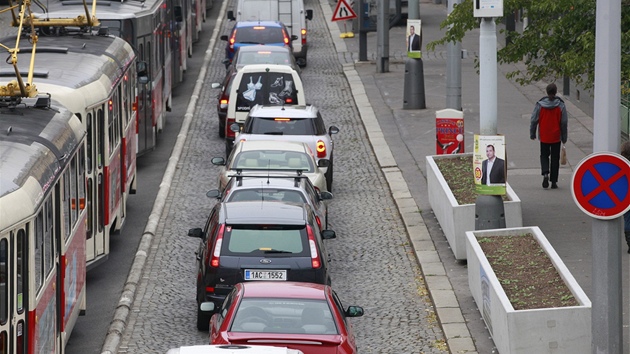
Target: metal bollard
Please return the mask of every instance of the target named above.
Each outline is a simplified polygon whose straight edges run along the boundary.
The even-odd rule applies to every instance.
[[[426,109],[424,86],[423,67],[422,59],[407,58],[405,62],[404,94],[403,109]]]
[[[504,204],[501,196],[495,195],[478,195],[475,205],[475,230],[482,230],[502,228],[506,227],[504,207]]]

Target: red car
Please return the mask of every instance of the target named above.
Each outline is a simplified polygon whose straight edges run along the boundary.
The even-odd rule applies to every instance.
[[[355,337],[347,318],[363,316],[363,307],[349,306],[345,311],[337,296],[330,286],[303,282],[283,282],[255,281],[237,284],[225,300],[218,312],[212,316],[210,323],[210,344],[260,344],[286,347],[303,351],[306,354],[349,354],[357,352]],[[210,306],[213,307],[213,303],[204,303]]]

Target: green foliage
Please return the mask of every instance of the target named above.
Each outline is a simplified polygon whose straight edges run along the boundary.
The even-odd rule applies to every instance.
[[[522,62],[527,66],[525,71],[516,70],[508,73],[508,78],[513,79],[522,85],[541,80],[558,81],[567,76],[585,88],[592,88],[594,80],[596,0],[504,0],[504,14],[521,10],[528,19],[528,26],[522,33],[516,32],[510,34],[510,43],[498,50],[497,57],[499,63],[513,63]],[[428,50],[435,50],[436,46],[459,41],[470,31],[479,27],[480,19],[474,17],[472,0],[463,0],[440,25],[441,29],[447,28],[444,38],[426,44]],[[630,0],[621,0],[621,82],[630,88]],[[504,20],[497,17],[496,22],[500,23]]]

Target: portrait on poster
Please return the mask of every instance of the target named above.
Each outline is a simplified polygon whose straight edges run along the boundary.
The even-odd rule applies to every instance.
[[[484,136],[480,135],[475,135],[474,140],[473,165],[476,190],[478,194],[493,195],[502,195],[506,194],[507,169],[505,142],[505,136],[501,135]]]
[[[407,19],[406,43],[407,53],[408,57],[415,58],[421,58],[422,36],[421,20],[417,19]]]

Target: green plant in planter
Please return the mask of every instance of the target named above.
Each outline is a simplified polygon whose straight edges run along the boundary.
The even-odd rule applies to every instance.
[[[459,205],[471,204],[475,204],[478,195],[475,189],[475,183],[472,171],[473,161],[472,155],[461,155],[463,156],[444,159],[436,159],[434,160],[440,171],[447,183]],[[507,201],[508,199],[506,195],[504,195],[502,200]]]
[[[477,239],[484,253],[511,303],[515,310],[557,307],[578,306],[579,304],[558,273],[550,259],[531,233],[520,236],[504,236],[478,237]]]

